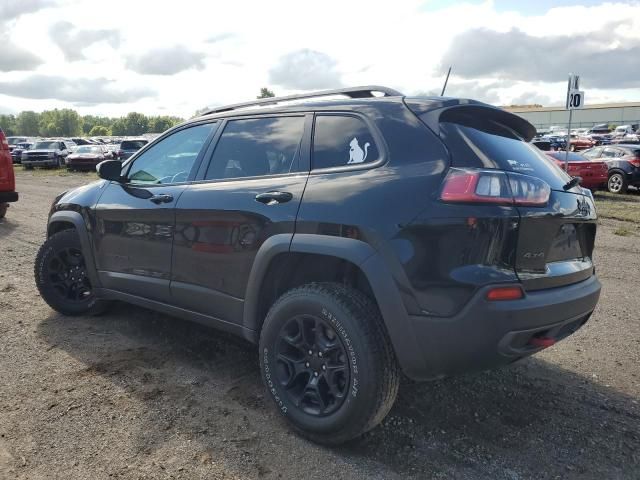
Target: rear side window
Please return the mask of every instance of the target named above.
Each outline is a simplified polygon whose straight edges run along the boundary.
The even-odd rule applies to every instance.
[[[513,130],[508,126],[476,114],[467,116],[456,115],[456,123],[450,122],[440,122],[441,136],[451,153],[452,161],[452,166],[489,169],[497,169],[515,172],[540,178],[550,185],[551,189],[560,189],[567,183],[567,176],[536,147],[526,142]]]
[[[206,180],[285,174],[297,170],[298,159],[305,121],[304,117],[268,117],[258,119],[232,120],[228,122],[216,147],[205,177]]]
[[[339,167],[374,162],[379,159],[379,150],[369,129],[362,119],[352,116],[326,115],[318,115],[315,120],[313,147],[313,168],[317,169]]]

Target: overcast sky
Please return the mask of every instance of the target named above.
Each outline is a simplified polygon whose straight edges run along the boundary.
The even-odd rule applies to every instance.
[[[567,72],[580,73],[587,104],[614,101],[640,101],[640,1],[616,3],[563,0],[510,1],[506,0],[457,2],[446,0],[324,0],[316,3],[297,0],[235,0],[231,1],[183,0],[173,2],[139,0],[0,0],[0,113],[72,107],[84,114],[122,115],[130,111],[190,117],[199,108],[252,99],[266,85],[278,94],[364,84],[379,84],[393,87],[407,94],[439,94],[449,64],[454,66],[447,94],[479,99],[496,104],[528,103],[559,104],[564,100]]]

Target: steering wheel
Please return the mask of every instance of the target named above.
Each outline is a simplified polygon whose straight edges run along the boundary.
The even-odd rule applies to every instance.
[[[188,172],[186,171],[181,171],[176,174],[171,178],[171,182],[169,183],[174,183],[184,181],[186,181],[188,177]]]

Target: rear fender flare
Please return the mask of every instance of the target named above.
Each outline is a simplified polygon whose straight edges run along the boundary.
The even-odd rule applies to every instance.
[[[261,247],[257,253],[247,286],[243,318],[243,326],[255,333],[255,339],[259,338],[259,328],[261,320],[258,315],[259,292],[271,261],[277,255],[283,253],[305,253],[332,256],[349,261],[360,268],[370,284],[388,333],[401,366],[406,374],[410,376],[412,372],[420,372],[423,368],[423,358],[420,353],[410,318],[403,302],[401,294],[392,274],[382,256],[371,245],[359,240],[325,235],[303,234],[281,234],[270,237]]]

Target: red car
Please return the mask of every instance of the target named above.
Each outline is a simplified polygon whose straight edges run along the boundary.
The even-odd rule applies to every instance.
[[[18,201],[18,195],[15,191],[15,178],[12,159],[8,143],[3,131],[0,128],[0,219],[5,217],[8,207],[8,203]]]
[[[568,165],[568,174],[573,177],[581,177],[580,185],[586,188],[593,190],[597,189],[606,185],[608,180],[608,165],[603,161],[591,160],[579,153],[569,152]],[[564,170],[566,152],[545,152],[558,166]]]
[[[104,145],[81,145],[73,153],[68,155],[66,161],[68,170],[95,170],[97,164],[106,159],[112,159],[113,157],[112,153]]]
[[[587,149],[592,148],[595,144],[595,142],[589,138],[572,134],[570,140],[570,151],[578,151]]]

